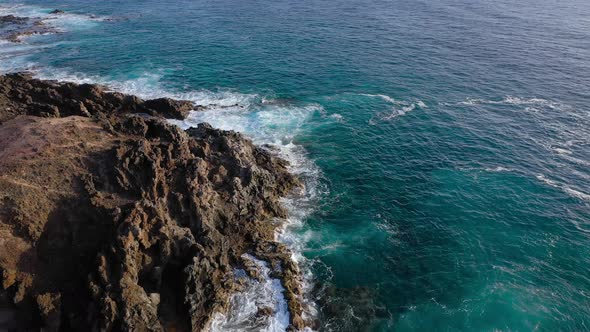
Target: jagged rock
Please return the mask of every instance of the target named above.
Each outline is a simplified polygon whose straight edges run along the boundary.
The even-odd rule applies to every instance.
[[[51,10],[50,14],[64,14],[65,12],[65,11],[58,9],[56,9],[52,11]]]
[[[146,113],[150,115],[168,118],[183,119],[193,107],[190,101],[180,101],[164,98],[144,101],[137,97],[109,91],[105,87],[88,84],[60,83],[53,81],[44,81],[33,79],[29,73],[18,73],[0,76],[0,123],[17,115],[22,114],[49,117],[71,116],[73,115],[103,117],[120,115],[124,113]]]
[[[213,313],[227,310],[230,295],[242,287],[233,277],[234,269],[243,267],[242,255],[248,253],[268,262],[275,276],[282,280],[291,315],[292,329],[303,329],[300,275],[286,247],[274,241],[274,218],[287,216],[278,199],[288,194],[299,183],[287,170],[287,163],[236,132],[217,130],[206,124],[184,131],[159,117],[179,117],[188,111],[189,103],[164,99],[144,101],[136,97],[107,91],[105,87],[35,80],[26,74],[0,76],[0,267],[3,288],[0,292],[1,307],[8,305],[18,312],[18,322],[24,329],[41,327],[52,330],[65,326],[73,330],[199,331],[206,327]],[[146,113],[159,116],[141,116],[134,113]]]
[[[179,101],[168,98],[158,98],[160,99],[149,100],[143,103],[144,108],[151,111],[150,113],[155,113],[168,118],[180,119],[184,119],[193,108],[192,102],[186,101]]]

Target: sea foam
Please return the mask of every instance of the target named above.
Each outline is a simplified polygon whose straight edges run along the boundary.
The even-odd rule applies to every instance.
[[[237,269],[234,276],[245,281],[244,291],[231,295],[229,313],[216,313],[213,318],[208,330],[212,332],[257,330],[255,331],[286,331],[289,325],[289,314],[287,302],[283,296],[284,288],[279,280],[270,276],[270,269],[267,263],[249,254],[246,254],[242,257],[249,260],[255,264],[258,268],[262,277],[262,281],[247,277],[245,271]],[[273,311],[271,316],[258,315],[261,308],[267,308]]]
[[[546,99],[540,98],[527,98],[511,96],[507,96],[500,100],[492,100],[477,98],[468,98],[465,100],[457,103],[457,105],[475,106],[478,105],[502,105],[525,106],[525,110],[534,111],[538,111],[537,107],[542,107],[551,109],[556,110],[562,110],[567,106],[560,103]],[[444,104],[448,106],[453,104],[446,103]]]

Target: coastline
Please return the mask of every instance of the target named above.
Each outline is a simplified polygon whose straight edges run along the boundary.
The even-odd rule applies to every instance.
[[[23,74],[2,76],[0,105],[3,110],[0,128],[12,125],[24,132],[46,133],[39,138],[44,144],[29,146],[26,165],[21,159],[22,147],[11,149],[7,143],[4,153],[7,167],[35,175],[25,180],[45,190],[56,191],[68,182],[68,194],[45,197],[44,215],[30,217],[31,201],[43,199],[44,193],[29,192],[17,177],[4,184],[5,197],[11,197],[11,190],[21,190],[24,195],[3,201],[4,245],[13,244],[11,255],[28,253],[28,268],[24,269],[13,259],[0,260],[3,272],[3,300],[17,298],[21,311],[37,307],[42,315],[36,320],[50,328],[64,324],[62,317],[78,317],[66,324],[85,324],[75,310],[71,295],[80,290],[56,281],[49,286],[43,280],[48,275],[60,277],[68,268],[37,263],[41,261],[61,261],[55,254],[71,253],[66,257],[78,259],[90,277],[87,283],[79,271],[67,277],[76,279],[75,287],[89,287],[90,295],[86,300],[104,327],[138,328],[149,321],[156,329],[177,320],[191,323],[183,325],[193,330],[206,328],[214,314],[226,312],[230,296],[243,287],[245,278],[260,279],[260,266],[252,263],[249,255],[267,263],[271,276],[280,280],[289,310],[289,329],[302,329],[312,323],[302,320],[303,306],[302,276],[286,245],[274,241],[276,225],[269,220],[287,216],[279,200],[300,184],[287,170],[286,162],[235,132],[216,130],[205,124],[185,131],[166,123],[162,118],[184,119],[192,107],[191,103],[164,98],[145,101],[133,96],[110,92],[97,85],[42,81]],[[83,161],[71,166],[61,155],[65,153],[49,134],[61,128],[59,140],[81,139],[75,161]],[[89,242],[83,226],[71,226],[82,220],[94,230],[105,228],[100,243],[84,246],[83,254],[72,255],[81,244]],[[72,242],[64,243],[55,237],[45,244],[48,234],[65,235]],[[258,318],[262,320],[273,312],[274,308],[259,308]],[[177,274],[183,275],[184,289],[170,289],[176,282]],[[75,133],[78,127],[91,128],[95,135]],[[69,221],[48,223],[56,213]],[[187,311],[175,304],[180,297],[189,307]],[[41,166],[49,162],[57,168],[53,173]],[[38,227],[36,233],[26,227],[32,222]],[[53,250],[40,252],[44,245]],[[48,177],[52,179],[51,183],[42,182]]]
[[[13,245],[2,252],[15,254],[25,295],[32,288],[44,290],[27,302],[44,316],[22,320],[44,326],[53,316],[70,323],[70,317],[55,308],[87,309],[90,313],[133,321],[182,322],[183,328],[209,320],[207,331],[286,331],[291,323],[285,288],[272,263],[251,251],[239,254],[256,240],[245,236],[263,231],[256,227],[239,230],[226,220],[235,202],[251,202],[252,196],[267,211],[264,180],[280,181],[276,168],[268,173],[242,141],[222,133],[234,131],[288,163],[284,169],[304,185],[283,197],[276,185],[271,188],[287,217],[268,215],[275,241],[286,245],[299,270],[305,331],[524,330],[585,330],[590,324],[590,246],[590,94],[590,44],[590,2],[575,0],[564,5],[551,2],[489,3],[483,0],[391,3],[369,0],[353,4],[346,2],[161,2],[0,0],[0,73],[32,72],[36,79],[104,85],[108,90],[147,99],[188,100],[188,116],[171,114],[159,121],[181,127],[178,134],[154,123],[170,100],[136,105],[137,109],[119,120],[108,115],[95,122],[91,103],[82,102],[91,117],[83,116],[79,103],[43,108],[43,116],[20,117],[2,130],[3,157],[11,162],[0,167],[0,181],[6,193],[0,202],[8,207],[0,218],[10,218],[5,236]],[[200,279],[186,283],[191,254],[202,253],[208,266]],[[194,302],[198,323],[189,321],[183,300],[189,284],[198,284],[201,296]],[[249,170],[260,175],[258,189],[240,189],[223,178],[247,180]],[[92,280],[98,290],[75,304],[64,285],[86,290]],[[199,130],[210,138],[197,138],[184,131],[203,123],[222,131]],[[133,239],[120,237],[118,225],[126,223]],[[77,283],[61,280],[58,275],[76,277],[79,273],[88,275]],[[39,268],[57,285],[39,284]],[[203,219],[212,231],[195,238]],[[208,189],[189,201],[194,185]],[[0,305],[0,330],[4,330],[6,308]],[[201,180],[190,181],[195,169],[205,169]],[[96,251],[104,256],[104,275],[100,271]],[[246,154],[229,154],[237,144],[244,147]],[[121,220],[108,211],[121,205]],[[124,216],[129,210],[137,211],[133,220]],[[195,167],[188,159],[204,159]],[[255,211],[253,204],[245,204],[245,211]],[[208,218],[187,218],[198,212]],[[231,150],[222,149],[226,140],[231,143]],[[106,222],[94,228],[96,218]],[[48,220],[46,224],[26,220]]]

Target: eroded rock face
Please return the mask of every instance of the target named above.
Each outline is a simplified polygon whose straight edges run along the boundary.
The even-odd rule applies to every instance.
[[[244,268],[243,254],[248,253],[268,262],[275,277],[282,279],[291,315],[292,329],[303,328],[299,272],[286,247],[274,241],[274,219],[287,215],[278,199],[288,194],[299,182],[288,173],[286,163],[237,133],[214,129],[206,124],[183,131],[155,116],[140,116],[133,113],[180,117],[190,110],[188,103],[163,99],[152,101],[110,92],[99,86],[67,84],[34,80],[22,74],[0,77],[0,252],[1,275],[0,308],[9,308],[21,328],[43,327],[49,330],[78,330],[199,331],[206,327],[213,313],[227,310],[229,296],[240,287],[233,277],[233,269]]]

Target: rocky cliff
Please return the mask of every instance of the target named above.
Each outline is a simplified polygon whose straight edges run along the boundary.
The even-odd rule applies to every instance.
[[[214,313],[226,311],[230,295],[240,289],[241,282],[234,274],[235,269],[245,269],[253,278],[258,273],[244,257],[246,253],[269,263],[275,277],[282,281],[289,306],[291,329],[303,329],[300,276],[287,248],[273,239],[276,221],[287,214],[278,201],[300,184],[287,172],[287,163],[236,132],[216,130],[205,124],[184,131],[166,122],[163,118],[183,118],[193,107],[190,102],[161,99],[144,101],[136,97],[107,91],[104,87],[36,80],[25,74],[0,75],[0,274],[0,328],[28,329],[102,331],[199,331],[205,329]]]

